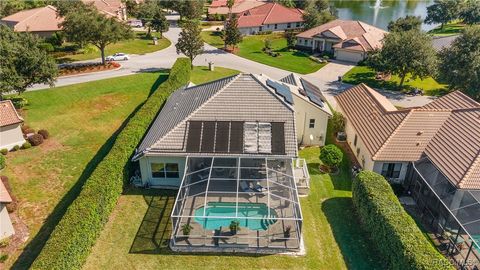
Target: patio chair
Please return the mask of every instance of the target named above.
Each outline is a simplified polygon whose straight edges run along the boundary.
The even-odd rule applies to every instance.
[[[240,189],[244,192],[248,192],[249,195],[252,196],[254,195],[255,190],[251,189],[246,181],[240,181]]]

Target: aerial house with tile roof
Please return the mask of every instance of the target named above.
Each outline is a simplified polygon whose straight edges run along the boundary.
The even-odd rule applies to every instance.
[[[401,183],[416,202],[429,229],[441,236],[447,231],[452,237],[450,241],[453,257],[460,265],[469,261],[475,261],[478,269],[480,260],[480,104],[457,90],[421,107],[398,109],[383,96],[364,84],[359,84],[336,96],[339,111],[343,113],[347,120],[346,128],[347,140],[357,159],[364,169],[374,171],[382,175],[391,182]]]
[[[328,117],[326,105],[314,88],[301,78],[288,76],[281,81],[273,80],[263,75],[240,74],[204,84],[179,89],[171,95],[139,146],[132,160],[139,162],[143,184],[153,187],[178,189],[178,195],[171,215],[173,230],[171,245],[173,250],[186,251],[230,251],[275,253],[289,251],[298,253],[301,249],[301,238],[302,217],[298,197],[307,194],[309,186],[309,174],[304,160],[298,158],[298,130],[303,130],[303,121],[297,128],[296,106],[305,106],[304,102],[317,109],[316,114],[324,113]],[[230,223],[238,220],[241,230],[235,234],[230,231]],[[315,128],[323,131],[322,145],[327,127],[320,120]],[[191,226],[191,232],[187,233],[182,229]]]
[[[16,32],[28,32],[36,34],[42,37],[49,37],[53,34],[61,30],[60,24],[63,22],[63,18],[57,16],[57,9],[50,5],[46,6],[27,10],[23,10],[11,15],[5,17],[0,20],[0,23],[5,24]]]
[[[296,46],[301,49],[317,52],[326,52],[333,53],[336,59],[341,61],[356,62],[362,61],[366,56],[368,52],[382,47],[382,41],[384,37],[388,32],[360,21],[346,20],[335,20],[305,31],[297,35],[297,41]]]
[[[23,134],[21,130],[21,126],[23,122],[23,118],[18,114],[14,106],[10,100],[0,101],[0,149],[6,149],[10,150],[17,146],[21,147],[25,140]]]

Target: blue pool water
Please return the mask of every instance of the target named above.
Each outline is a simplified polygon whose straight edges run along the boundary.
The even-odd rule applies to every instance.
[[[219,229],[221,227],[228,229],[233,220],[238,220],[240,223],[240,227],[248,228],[251,230],[266,230],[268,226],[276,222],[277,214],[273,209],[270,209],[270,217],[274,219],[268,219],[268,208],[266,204],[262,203],[239,203],[238,214],[238,218],[234,218],[235,215],[236,203],[224,202],[209,202],[205,214],[206,218],[203,218],[204,206],[195,210],[195,222],[201,224],[204,229],[211,230]],[[246,217],[257,217],[260,219],[246,219]],[[219,217],[234,217],[232,218],[217,218]]]
[[[480,254],[480,235],[473,235],[472,237],[476,242],[478,245],[476,246],[475,247]]]

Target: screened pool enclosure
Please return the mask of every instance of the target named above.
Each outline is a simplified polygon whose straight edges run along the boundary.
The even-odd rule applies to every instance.
[[[173,250],[183,250],[208,251],[221,249],[245,252],[273,252],[290,250],[297,251],[300,247],[301,238],[302,218],[298,195],[295,171],[297,165],[296,160],[289,158],[188,157],[186,163],[186,172],[178,193],[171,217],[173,229],[171,245]],[[308,175],[305,180],[308,184]]]

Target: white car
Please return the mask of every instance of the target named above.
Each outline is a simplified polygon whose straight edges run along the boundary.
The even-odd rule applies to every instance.
[[[124,53],[116,53],[114,54],[106,57],[107,62],[108,61],[116,61],[125,60],[129,60],[129,55],[128,55]]]

